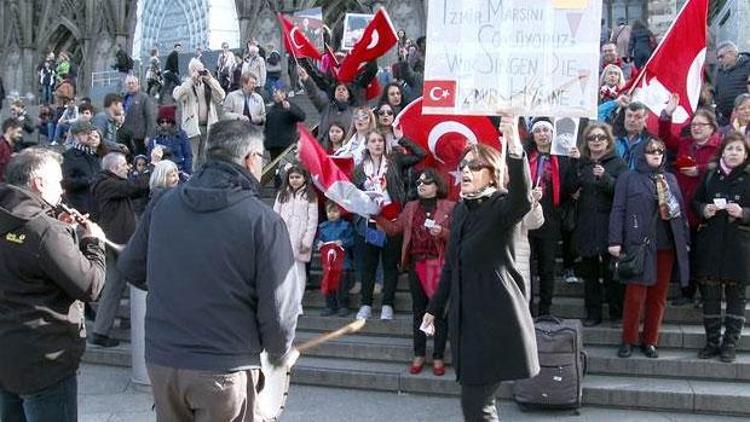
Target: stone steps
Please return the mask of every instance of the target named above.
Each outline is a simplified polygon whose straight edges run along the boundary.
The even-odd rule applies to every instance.
[[[584,405],[625,408],[750,416],[750,388],[746,382],[712,381],[678,378],[659,378],[647,376],[628,376],[589,374],[584,379]],[[293,370],[292,383],[333,387],[426,394],[455,395],[459,394],[459,386],[454,381],[455,374],[449,366],[444,377],[433,376],[428,368],[421,374],[415,376],[408,373],[408,366],[402,362],[386,362],[370,360],[307,356],[301,358]],[[121,366],[130,366],[128,343],[109,350],[90,346],[83,358],[83,362]],[[502,385],[497,398],[512,399],[510,383]],[[592,366],[597,361],[592,356]],[[639,358],[631,358],[634,363]]]

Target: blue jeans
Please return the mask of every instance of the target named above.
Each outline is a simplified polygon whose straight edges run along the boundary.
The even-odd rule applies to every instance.
[[[0,389],[0,420],[4,422],[44,422],[48,421],[65,422],[77,422],[77,378],[75,374],[51,386],[33,393],[25,394],[14,394]]]

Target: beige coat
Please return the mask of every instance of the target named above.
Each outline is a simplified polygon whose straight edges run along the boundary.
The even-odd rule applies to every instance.
[[[531,301],[531,284],[530,263],[531,255],[530,244],[528,238],[528,231],[537,229],[543,225],[544,221],[544,217],[542,208],[537,201],[532,201],[532,207],[519,224],[515,226],[513,234],[513,247],[515,263],[524,280],[525,290],[525,294],[527,301]]]
[[[193,80],[189,78],[173,90],[173,96],[179,105],[181,112],[181,126],[189,138],[200,136],[199,120],[198,99],[193,88]],[[211,101],[209,105],[207,124],[209,127],[218,121],[218,107],[222,102],[226,94],[215,78],[209,78],[207,83],[210,87],[211,91]]]
[[[295,259],[302,262],[309,262],[312,254],[312,248],[318,224],[318,209],[317,200],[310,202],[300,193],[293,195],[284,203],[280,203],[278,199],[278,195],[273,207],[275,212],[279,214],[286,223]],[[309,250],[305,253],[300,253],[300,250],[306,248]]]

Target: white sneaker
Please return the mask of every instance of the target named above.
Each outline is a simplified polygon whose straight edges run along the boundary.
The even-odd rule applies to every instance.
[[[362,305],[364,306],[361,306],[356,316],[356,319],[361,319],[366,320],[372,317],[372,310],[371,306],[366,305]]]
[[[388,305],[384,305],[382,306],[381,315],[381,320],[392,320],[394,312],[392,306]]]
[[[354,286],[349,290],[349,293],[352,294],[359,294],[361,290],[362,287],[361,282],[355,282]]]

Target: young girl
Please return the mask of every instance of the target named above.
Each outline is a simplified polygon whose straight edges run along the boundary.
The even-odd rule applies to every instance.
[[[298,165],[293,165],[287,171],[274,205],[274,211],[278,213],[286,223],[289,233],[291,243],[295,257],[295,268],[301,281],[300,288],[304,291],[306,283],[305,263],[310,261],[312,248],[318,221],[318,212],[317,197],[311,182],[309,174],[305,169]]]
[[[321,282],[321,290],[326,300],[326,308],[322,311],[321,316],[330,316],[336,313],[342,317],[349,315],[348,302],[351,274],[351,264],[347,254],[354,244],[354,231],[351,223],[341,218],[341,211],[336,203],[328,200],[325,205],[327,220],[319,225],[316,246],[321,253],[321,259],[324,270],[323,282]]]
[[[323,146],[329,155],[336,156],[344,155],[349,151],[345,151],[345,146],[347,135],[346,129],[342,123],[336,121],[331,123],[328,132],[328,136],[323,139]]]

